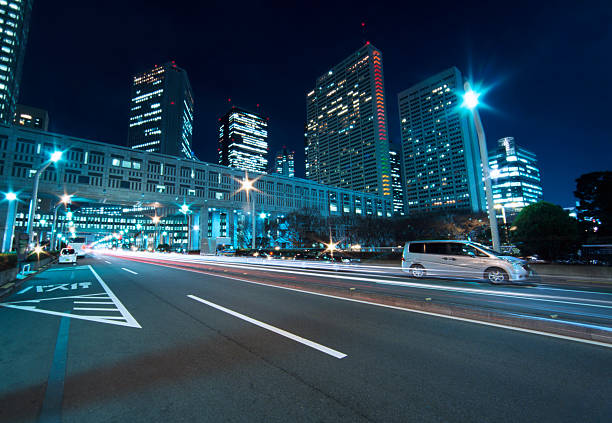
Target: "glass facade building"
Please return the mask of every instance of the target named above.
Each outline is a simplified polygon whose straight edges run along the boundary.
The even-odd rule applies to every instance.
[[[402,168],[401,151],[399,151],[393,143],[390,143],[390,160],[392,181],[393,193],[393,206],[394,214],[399,215],[404,215],[404,200],[402,180]]]
[[[29,24],[33,0],[13,0],[11,1],[0,1],[0,122],[9,123],[13,121],[15,110],[19,95],[19,91],[25,53],[29,29]]]
[[[284,176],[293,177],[295,176],[295,170],[294,161],[295,151],[289,151],[284,146],[283,149],[277,152],[275,159],[274,168],[274,173],[279,174]]]
[[[464,78],[455,66],[425,80],[402,92],[398,96],[403,156],[403,173],[405,188],[405,213],[420,213],[445,210],[463,210],[477,212],[485,209],[485,198],[483,185],[482,169],[477,137],[472,117],[469,112],[461,107],[462,101]]]
[[[233,106],[219,121],[219,164],[247,171],[253,171],[265,173],[268,165],[267,118],[255,113]]]
[[[513,137],[505,137],[498,140],[497,148],[489,151],[489,165],[492,182],[493,201],[495,205],[500,205],[508,209],[519,210],[528,205],[541,201],[543,197],[540,174],[535,154],[521,147],[517,146]]]
[[[176,66],[175,62],[169,62],[133,77],[129,117],[128,148],[149,152],[155,152],[190,159],[195,158],[191,148],[194,104],[193,94],[186,71]]]
[[[392,188],[382,58],[382,53],[370,43],[366,44],[316,80],[314,89],[307,94],[307,114],[305,140],[306,178],[327,185],[392,197]]]

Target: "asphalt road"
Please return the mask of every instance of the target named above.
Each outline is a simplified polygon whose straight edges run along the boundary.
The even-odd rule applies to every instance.
[[[78,266],[58,265],[24,283],[19,290],[0,304],[0,375],[0,421],[127,422],[178,421],[318,421],[518,422],[599,422],[612,420],[612,349],[599,346],[448,319],[240,281],[214,272],[154,265],[117,257],[102,256],[80,260]],[[263,271],[242,269],[243,278],[252,280]],[[407,288],[388,285],[389,289]]]

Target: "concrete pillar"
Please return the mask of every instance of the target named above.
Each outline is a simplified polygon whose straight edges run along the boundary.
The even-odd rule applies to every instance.
[[[235,224],[236,214],[233,209],[229,209],[228,211],[227,209],[227,237],[230,238],[231,245],[235,248],[237,248],[236,241],[236,237]]]
[[[209,214],[207,206],[204,206],[200,208],[198,215],[199,215],[200,229],[199,246],[200,244],[200,254],[207,254],[211,253],[210,248],[208,236],[208,214]]]
[[[7,212],[4,231],[4,235],[2,245],[2,253],[8,252],[11,250],[14,231],[15,218],[17,209],[17,200],[7,201]]]
[[[189,250],[193,250],[200,249],[200,233],[202,229],[200,222],[200,209],[195,209],[192,214],[191,221],[191,245],[189,246]],[[197,230],[193,228],[198,228]]]

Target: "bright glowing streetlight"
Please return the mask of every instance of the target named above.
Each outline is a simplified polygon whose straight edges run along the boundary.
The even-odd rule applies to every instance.
[[[485,189],[487,208],[491,232],[493,250],[501,253],[499,233],[493,199],[492,193],[491,178],[488,163],[488,156],[484,131],[477,109],[479,94],[472,90],[468,81],[464,82],[464,101],[463,106],[471,110],[478,138]]]
[[[37,205],[38,187],[41,174],[53,163],[58,162],[62,157],[63,152],[59,151],[55,151],[51,154],[51,158],[41,165],[36,171],[33,186],[32,195],[31,199],[26,231],[28,235],[28,246],[33,240],[33,222]]]
[[[478,97],[479,99],[480,95],[480,94],[470,89],[465,91],[465,93],[463,97],[464,101],[463,106],[471,110],[477,107],[479,103]]]
[[[9,192],[5,194],[5,198],[8,202],[7,215],[3,240],[2,245],[2,253],[9,252],[12,246],[12,242],[14,231],[14,225],[16,213],[16,205],[17,195],[13,192]]]
[[[261,212],[259,216],[261,219],[265,219],[267,215],[265,215],[267,214],[263,212],[262,213]]]

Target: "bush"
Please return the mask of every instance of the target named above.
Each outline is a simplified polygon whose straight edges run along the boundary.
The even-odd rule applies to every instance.
[[[0,254],[0,271],[11,269],[17,267],[17,255],[14,253],[8,253],[6,254]]]

